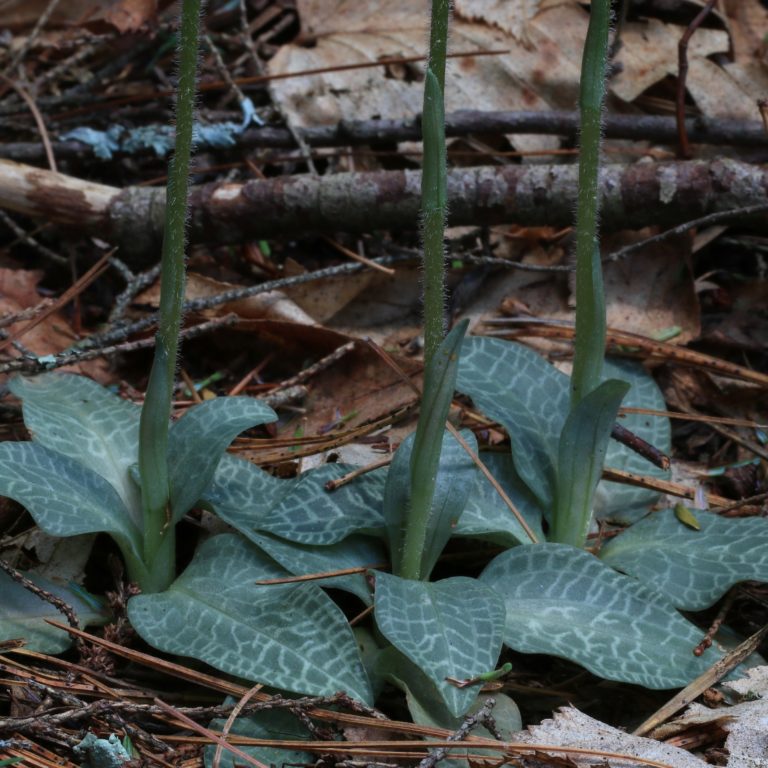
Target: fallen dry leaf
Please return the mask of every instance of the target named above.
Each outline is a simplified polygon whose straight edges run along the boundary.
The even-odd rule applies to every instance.
[[[324,439],[297,450],[291,446],[270,447],[268,443],[241,441],[238,450],[244,455],[259,463],[273,463],[295,459],[305,454],[326,450],[338,444],[337,435],[351,433],[349,438],[366,434],[376,428],[367,425],[387,426],[393,413],[400,416],[415,404],[416,397],[412,389],[367,346],[363,344],[305,382],[310,392],[303,404],[306,413],[281,426],[277,436],[282,439],[291,439],[299,432],[295,445],[301,445],[302,439],[319,436]],[[248,335],[252,341],[248,346],[252,351],[256,340],[278,353],[282,359],[294,356],[315,361],[351,341],[352,337],[316,325],[310,326],[270,320],[243,320],[232,327],[234,331]],[[420,385],[421,362],[395,353],[394,358],[404,372]]]
[[[730,21],[735,61],[741,64],[751,63],[756,57],[765,60],[766,48],[766,35],[768,35],[768,11],[765,6],[760,0],[724,0],[721,4]]]
[[[633,736],[621,730],[600,722],[572,707],[566,707],[559,710],[554,717],[515,736],[515,742],[598,750],[628,755],[626,759],[609,758],[600,759],[594,756],[568,754],[569,759],[580,768],[587,768],[597,764],[604,765],[608,768],[644,768],[644,764],[632,758],[641,758],[663,764],[672,768],[706,768],[709,764],[681,749],[647,738]]]
[[[309,283],[295,285],[285,289],[285,294],[318,323],[327,323],[368,290],[369,286],[376,285],[387,279],[379,272],[369,270],[335,278],[327,278]],[[397,277],[389,279],[397,281]]]
[[[604,276],[609,326],[654,338],[662,338],[665,332],[677,328],[680,333],[669,339],[672,343],[684,344],[698,337],[700,333],[700,314],[690,263],[690,240],[685,236],[649,246],[624,259],[605,265]],[[629,243],[641,241],[648,233],[641,232],[605,239],[605,250],[610,252]]]
[[[768,281],[757,278],[746,280],[732,279],[726,274],[713,275],[705,286],[704,296],[711,291],[716,295],[711,304],[717,309],[719,303],[723,311],[710,313],[701,340],[727,349],[762,352],[768,347],[768,320],[763,313],[768,299]]]
[[[751,668],[747,670],[745,676],[736,680],[728,681],[723,684],[725,688],[746,699],[750,699],[756,696],[768,699],[768,666],[761,666]]]
[[[741,0],[730,6],[728,30],[701,27],[695,31],[688,45],[689,70],[686,80],[686,88],[699,110],[708,118],[760,120],[757,99],[764,98],[768,84],[768,74],[764,62],[755,58],[764,45],[764,36],[768,31],[768,11],[755,0]],[[611,88],[614,93],[627,102],[633,101],[644,91],[667,76],[678,76],[678,42],[684,31],[684,26],[665,23],[655,18],[629,24],[622,36],[623,48],[618,58],[622,68],[613,80]],[[736,61],[717,63],[708,58],[714,54],[732,54]]]
[[[397,413],[415,404],[416,396],[411,388],[368,347],[360,345],[352,352],[310,381],[310,393],[306,403],[308,410],[306,418],[302,419],[305,435],[324,434],[343,429],[352,429],[367,423],[377,421],[386,415]],[[416,377],[421,371],[422,365],[419,361],[394,354],[397,364],[420,387],[420,380]],[[292,427],[288,425],[282,434],[290,434]]]
[[[579,71],[588,13],[574,0],[457,0],[449,45],[452,52],[504,51],[498,55],[461,57],[449,61],[446,78],[446,108],[448,112],[460,109],[497,110],[573,109],[577,101]],[[423,56],[427,27],[427,0],[396,0],[386,3],[362,3],[345,0],[299,0],[297,4],[303,29],[299,39],[282,47],[269,64],[271,74],[281,75],[313,69],[366,65],[388,58]],[[422,111],[423,62],[397,67],[375,66],[272,81],[272,95],[296,126],[332,124],[353,115],[358,119],[414,117]],[[699,28],[689,44],[687,88],[704,115],[758,118],[754,98],[764,80],[735,64],[724,68],[706,59],[714,53],[728,53],[730,38],[724,29]],[[616,76],[610,81],[611,92],[628,103],[668,76],[678,74],[678,42],[686,28],[651,18],[625,24]],[[553,137],[515,136],[510,139],[519,150],[544,150],[558,145]]]
[[[287,321],[304,325],[313,325],[316,321],[281,291],[270,291],[249,297],[228,302],[203,312],[205,316],[219,316],[234,313],[245,319],[267,319]],[[197,273],[188,273],[184,297],[188,301],[211,297],[225,292],[244,287],[233,284],[215,280]],[[160,289],[159,281],[135,298],[135,303],[155,307],[159,307]]]
[[[454,11],[458,16],[470,21],[480,21],[496,26],[503,31],[508,33],[516,40],[526,45],[532,45],[528,30],[531,20],[541,11],[561,5],[568,5],[572,0],[456,0],[454,4]]]
[[[747,670],[746,676],[738,680],[725,683],[724,688],[748,700],[734,705],[712,709],[695,703],[680,717],[654,730],[655,738],[664,738],[697,730],[711,733],[714,728],[719,728],[728,733],[724,746],[728,754],[727,768],[764,768],[768,752],[768,667],[762,666]]]
[[[126,0],[68,0],[59,3],[50,15],[47,27],[66,26],[79,26],[96,22],[104,22],[114,27],[121,33],[134,31],[154,17],[160,7],[170,5],[169,0]],[[4,27],[11,29],[21,29],[33,26],[50,4],[50,0],[0,0],[0,15]]]
[[[467,109],[527,109],[572,108],[576,98],[580,56],[588,16],[573,0],[559,0],[552,9],[550,3],[507,3],[508,20],[515,19],[514,23],[502,23],[502,9],[492,2],[483,7],[459,2],[450,40],[451,50],[461,52],[514,50],[499,55],[457,58],[448,63],[447,110]],[[270,62],[270,73],[281,74],[317,68],[372,63],[386,57],[423,57],[428,17],[426,0],[398,0],[374,5],[343,0],[300,0],[298,7],[302,24],[302,35],[298,42],[284,46]],[[407,65],[404,78],[380,66],[272,81],[272,95],[297,126],[334,123],[353,114],[357,119],[411,117],[421,112],[423,93],[423,64]],[[557,142],[551,137],[515,136],[516,147],[533,150],[555,147]],[[520,43],[508,29],[512,29],[526,42]],[[516,17],[515,10],[521,8],[526,14]],[[486,23],[469,20],[485,18]]]
[[[689,73],[694,76],[686,82],[688,90],[699,108],[706,117],[739,120],[759,121],[761,118],[757,100],[764,98],[768,88],[768,73],[759,62],[751,62],[743,64],[727,63],[721,67],[711,61],[699,58],[691,62]]]
[[[611,83],[611,90],[624,101],[631,102],[653,85],[669,75],[676,76],[678,68],[678,41],[685,30],[682,26],[664,23],[656,18],[629,24],[622,36],[622,48],[618,59],[621,64],[621,69]],[[691,39],[688,48],[689,70],[687,87],[694,90],[708,82],[696,68],[699,61],[712,54],[727,52],[729,43],[727,32],[720,30],[699,28]]]
[[[37,306],[43,300],[37,290],[37,285],[43,276],[43,271],[34,271],[0,268],[0,316],[14,315],[29,308]],[[78,339],[65,316],[60,312],[54,312],[27,332],[20,336],[18,340],[35,355],[44,356],[58,353],[74,344]],[[109,371],[109,366],[106,360],[99,358],[61,369],[84,374],[103,384],[114,383],[114,377]],[[23,331],[30,323],[29,319],[9,325],[6,329],[11,336]]]
[[[700,330],[699,307],[689,266],[690,242],[686,237],[649,246],[615,262],[604,264],[604,277],[608,326],[653,338],[674,327],[680,328],[679,334],[669,340],[673,343],[682,344],[698,337]],[[462,314],[471,318],[473,326],[484,317],[497,314],[500,305],[526,308],[525,313],[535,317],[573,321],[575,316],[569,284],[565,277],[513,270],[501,270],[488,278]],[[523,262],[543,266],[553,264],[548,254],[562,255],[562,249],[530,248]],[[612,237],[606,240],[606,253],[642,239],[648,232]],[[499,256],[507,250],[503,240],[497,250]],[[551,349],[551,342],[543,342],[540,347]]]
[[[104,3],[105,6],[102,13],[103,20],[113,26],[121,33],[135,31],[154,16],[158,9],[158,0],[119,0],[115,2]]]
[[[353,336],[371,338],[381,345],[388,348],[399,341],[407,341],[421,334],[421,272],[418,268],[403,266],[398,268],[396,275],[391,277],[377,273],[371,276],[369,287],[333,317],[329,324],[335,329]]]

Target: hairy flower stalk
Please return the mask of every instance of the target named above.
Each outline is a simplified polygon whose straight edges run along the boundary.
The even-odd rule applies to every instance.
[[[425,381],[418,426],[410,462],[410,504],[400,563],[400,575],[409,579],[426,579],[429,574],[422,572],[429,517],[434,494],[446,418],[455,379],[455,364],[447,400],[436,396],[437,382],[450,366],[448,358],[441,363],[437,358],[445,331],[445,274],[443,241],[447,210],[447,198],[444,99],[446,55],[450,4],[448,0],[432,0],[429,60],[426,67],[422,123],[423,138],[422,207],[424,336],[425,340]]]
[[[595,492],[601,476],[611,431],[621,402],[630,387],[627,383],[617,380],[602,381],[606,334],[606,314],[598,234],[600,198],[599,181],[602,115],[605,97],[611,0],[593,0],[590,7],[590,20],[583,53],[580,90],[581,137],[576,232],[576,333],[569,413],[559,438],[555,506],[552,517],[550,540],[583,548],[591,524]]]
[[[606,334],[605,306],[598,236],[599,212],[600,205],[599,186],[600,153],[602,144],[601,125],[605,97],[611,0],[593,0],[590,9],[590,20],[583,54],[580,87],[581,142],[579,156],[579,184],[576,227],[576,337],[571,396],[574,405],[598,386],[601,380]]]
[[[149,583],[141,586],[146,591],[161,591],[169,586],[175,575],[175,535],[170,506],[170,485],[167,453],[169,426],[185,285],[185,252],[189,171],[193,140],[194,107],[201,0],[182,0],[179,52],[179,77],[177,93],[175,153],[169,168],[162,261],[160,308],[155,353],[140,422],[139,471],[141,480],[144,533],[144,561],[149,571]]]
[[[444,103],[446,56],[450,5],[448,0],[433,0],[432,8],[429,57],[426,70],[422,122],[423,144],[422,199],[422,232],[424,255],[424,280],[423,284],[425,363],[429,363],[443,339],[445,328],[445,278],[443,238],[447,213],[447,179],[445,136],[445,114]]]

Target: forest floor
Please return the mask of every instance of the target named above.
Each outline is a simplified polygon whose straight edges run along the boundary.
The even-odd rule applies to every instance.
[[[231,450],[283,479],[333,461],[370,466],[390,455],[414,426],[417,397],[402,371],[418,383],[422,370],[418,206],[419,128],[427,18],[425,2],[362,0],[209,0],[204,22],[199,88],[200,143],[194,161],[186,314],[174,415],[206,399],[241,394],[262,398],[278,411],[279,420],[237,439]],[[642,361],[661,388],[672,425],[672,477],[663,489],[669,504],[706,505],[705,491],[729,500],[732,515],[766,515],[768,343],[768,133],[762,100],[768,93],[768,10],[760,0],[721,1],[690,38],[686,79],[679,73],[678,44],[704,3],[628,2],[607,99],[604,255],[610,354]],[[153,188],[162,192],[172,138],[176,17],[174,5],[156,0],[10,0],[2,12],[0,99],[0,376],[57,369],[80,373],[141,404],[151,361],[161,230]],[[574,0],[497,4],[456,0],[447,88],[451,221],[446,240],[450,324],[469,317],[470,333],[522,340],[566,370],[572,353],[572,227],[579,62],[588,13]],[[72,750],[87,732],[130,740],[137,765],[200,766],[210,720],[233,712],[222,696],[253,696],[245,682],[155,651],[133,634],[125,619],[126,585],[107,537],[56,540],[44,534],[17,503],[1,499],[0,556],[10,567],[84,584],[92,593],[110,593],[115,620],[63,654],[47,654],[0,643],[0,765],[76,766]],[[570,661],[508,651],[514,671],[488,689],[507,693],[531,727],[563,706],[558,728],[594,729],[594,743],[643,722],[672,694],[600,679]],[[352,766],[415,760],[373,743],[376,738],[448,737],[451,731],[402,723],[389,733],[366,726],[369,713],[340,696],[284,704],[310,728],[318,761]],[[768,592],[762,581],[745,581],[695,619],[703,634],[722,620],[741,639],[768,625]],[[697,764],[734,765],[725,746],[725,716],[690,723],[658,738],[697,753]],[[508,448],[508,434],[460,399],[454,415],[485,447]],[[451,542],[439,574],[477,572],[488,552]],[[598,759],[530,749],[505,755],[511,764],[567,766]],[[3,441],[27,439],[19,402],[2,382]],[[179,545],[182,564],[213,525],[200,509],[182,523]],[[376,706],[396,721],[410,720],[401,695],[388,689]],[[645,170],[661,163],[668,188],[651,181]],[[556,743],[553,731],[532,730],[537,742]],[[302,762],[296,745],[286,756],[272,761]],[[245,764],[246,757],[227,755],[221,764]],[[358,606],[338,597],[351,619]],[[341,736],[369,750],[352,752]]]

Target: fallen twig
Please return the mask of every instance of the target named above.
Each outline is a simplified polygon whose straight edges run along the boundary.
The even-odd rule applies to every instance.
[[[565,111],[495,111],[461,110],[446,115],[446,136],[452,138],[478,134],[524,134],[557,135],[572,139],[578,134],[578,113]],[[338,124],[295,129],[309,148],[390,144],[421,139],[420,117],[404,119],[342,121]],[[685,131],[691,143],[759,147],[768,147],[768,136],[761,122],[699,117],[684,120]],[[675,143],[678,139],[676,118],[656,115],[607,115],[603,121],[606,139],[632,139],[667,144]],[[236,147],[240,149],[294,149],[297,141],[291,129],[277,126],[265,126],[247,130],[235,137]],[[10,142],[0,144],[0,156],[21,162],[38,163],[45,159],[44,149],[39,142]],[[88,158],[89,162],[100,162],[89,146],[77,140],[52,142],[53,151],[60,160]]]
[[[190,241],[230,243],[290,234],[339,231],[368,232],[378,229],[415,230],[418,220],[421,172],[406,170],[312,176],[302,175],[237,183],[219,182],[194,187],[191,196]],[[602,170],[600,190],[603,197],[603,230],[675,225],[709,214],[768,203],[768,168],[727,159],[709,161],[608,165]],[[120,255],[127,263],[160,251],[165,190],[134,187],[118,189],[0,159],[0,207],[103,238],[120,247]],[[576,165],[508,165],[497,167],[454,168],[448,172],[448,197],[451,225],[488,225],[517,222],[530,226],[565,226],[571,223],[577,169]],[[756,214],[745,219],[765,229],[765,216]]]

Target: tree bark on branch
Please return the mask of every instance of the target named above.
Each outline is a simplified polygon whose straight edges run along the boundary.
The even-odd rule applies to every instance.
[[[242,183],[216,182],[195,187],[191,193],[191,242],[233,243],[279,236],[341,231],[412,230],[418,227],[420,199],[420,171],[382,171],[324,176],[292,176]],[[768,203],[768,168],[722,159],[708,161],[606,165],[601,174],[601,193],[603,197],[602,230],[607,231],[653,225],[672,226],[708,214]],[[105,239],[120,247],[122,258],[143,261],[156,259],[162,236],[164,200],[163,189],[136,187],[118,189],[0,159],[0,207]],[[572,224],[577,182],[577,165],[511,165],[495,167],[455,168],[448,172],[449,221],[451,225],[482,225],[567,226]],[[750,217],[752,225],[767,230],[765,214]]]

